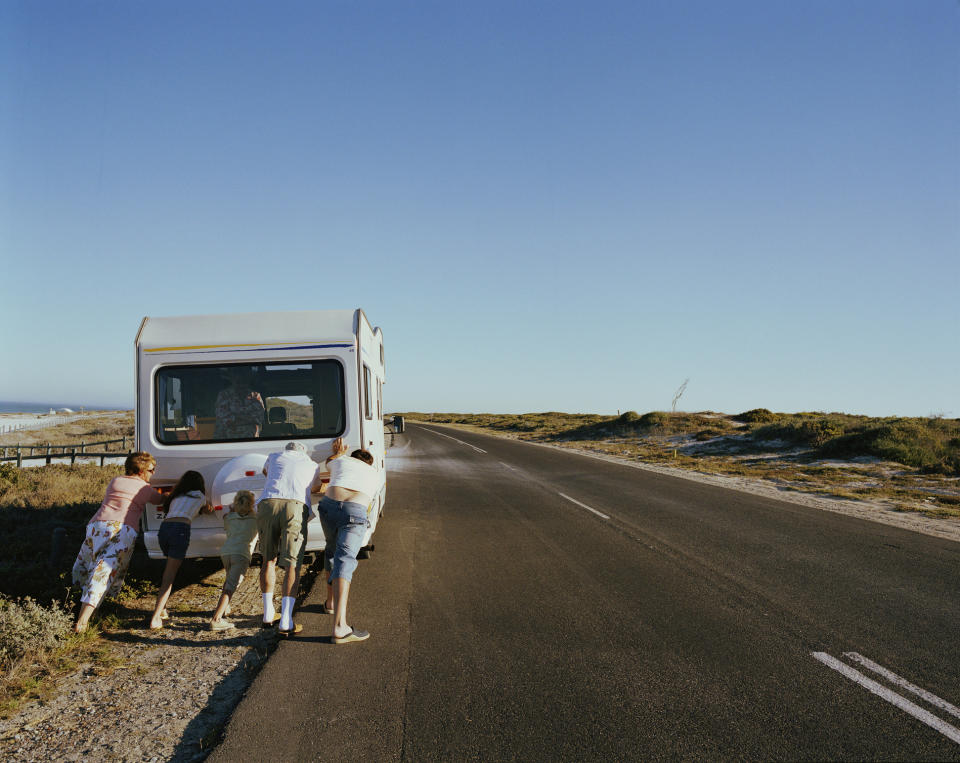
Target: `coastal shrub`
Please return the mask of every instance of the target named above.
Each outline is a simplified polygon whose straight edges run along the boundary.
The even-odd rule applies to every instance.
[[[46,651],[54,648],[70,634],[72,621],[71,614],[56,601],[45,607],[28,597],[18,600],[0,595],[0,662],[5,668],[26,654],[37,651]]]
[[[845,426],[841,420],[830,417],[816,419],[796,418],[763,426],[753,432],[754,440],[769,441],[779,440],[797,446],[808,446],[819,447],[831,440],[845,434]]]
[[[647,428],[663,427],[669,419],[669,414],[657,411],[652,411],[641,416],[637,422],[640,427]]]
[[[0,498],[20,483],[20,474],[21,470],[16,467],[16,465],[8,462],[0,462]]]
[[[714,439],[727,433],[724,430],[712,428],[708,428],[698,432],[694,435],[694,439],[700,442]]]
[[[734,416],[734,420],[745,423],[769,423],[777,420],[778,416],[766,408],[756,408],[739,414]]]
[[[893,461],[920,469],[924,472],[960,475],[960,438],[950,436],[958,424],[940,420],[890,419],[824,443],[817,452],[824,457],[841,458],[853,458],[866,456]]]

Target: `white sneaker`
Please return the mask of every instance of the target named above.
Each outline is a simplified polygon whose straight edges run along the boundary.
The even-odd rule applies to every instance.
[[[220,620],[211,622],[209,627],[211,631],[224,631],[235,628],[235,625],[231,622],[225,619],[220,618]]]

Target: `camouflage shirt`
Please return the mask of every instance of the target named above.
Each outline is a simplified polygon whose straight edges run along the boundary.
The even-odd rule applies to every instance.
[[[215,408],[216,421],[214,435],[214,439],[230,439],[253,438],[259,436],[263,424],[265,407],[261,395],[254,391],[244,391],[231,386],[218,392]]]

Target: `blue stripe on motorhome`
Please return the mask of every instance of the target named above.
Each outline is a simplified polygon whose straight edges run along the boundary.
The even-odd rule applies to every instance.
[[[339,348],[346,348],[353,349],[353,344],[329,344],[325,345],[305,345],[301,346],[265,347],[260,347],[248,349],[239,349],[235,348],[210,350],[198,350],[186,351],[180,350],[162,351],[152,351],[153,353],[162,354],[176,354],[180,355],[195,354],[209,354],[231,352],[260,352],[282,350],[318,349]]]

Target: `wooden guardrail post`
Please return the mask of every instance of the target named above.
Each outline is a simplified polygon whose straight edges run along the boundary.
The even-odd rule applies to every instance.
[[[66,536],[66,529],[62,527],[55,527],[52,533],[50,553],[47,564],[51,567],[56,567],[59,560],[62,555]]]
[[[22,452],[18,444],[16,455],[16,459],[17,469],[22,468]]]
[[[75,448],[71,450],[70,455],[70,462],[71,466],[75,465],[77,452]]]
[[[80,445],[80,452],[81,454],[85,452],[85,448],[86,446],[85,442],[81,442]]]

